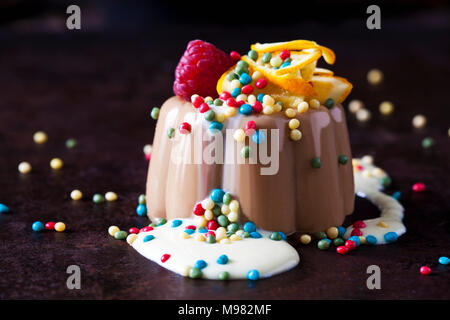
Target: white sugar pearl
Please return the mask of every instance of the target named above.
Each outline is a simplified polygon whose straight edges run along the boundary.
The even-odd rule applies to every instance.
[[[412,123],[415,128],[422,128],[426,125],[427,121],[426,117],[424,115],[420,114],[417,115],[413,117],[415,118],[412,119]]]
[[[82,193],[80,190],[73,190],[70,195],[71,199],[75,200],[79,200],[82,199],[83,194]]]
[[[364,109],[360,109],[362,110],[357,111],[356,116],[357,120],[362,122],[366,122],[367,121],[371,118],[371,114],[369,110],[362,108]]]
[[[348,104],[348,108],[351,113],[355,113],[364,108],[364,103],[362,101],[358,100],[353,100]]]
[[[377,69],[373,69],[369,71],[367,75],[367,79],[370,84],[375,85],[381,83],[383,79],[383,74],[381,70]]]
[[[118,198],[117,194],[114,192],[110,191],[105,194],[105,199],[110,202],[116,201]]]
[[[18,166],[18,171],[23,174],[26,174],[30,172],[32,168],[30,164],[27,162],[21,162]]]
[[[41,144],[45,143],[48,139],[47,135],[46,133],[42,131],[38,131],[33,135],[33,139],[37,144]]]

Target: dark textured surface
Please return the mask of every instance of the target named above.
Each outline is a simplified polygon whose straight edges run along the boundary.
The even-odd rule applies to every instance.
[[[0,215],[0,299],[12,298],[183,299],[449,299],[450,267],[437,265],[438,257],[449,254],[450,177],[448,173],[450,156],[448,129],[449,125],[448,86],[448,29],[405,30],[395,33],[387,30],[382,34],[358,33],[344,26],[344,30],[329,28],[323,30],[273,29],[262,36],[260,29],[241,30],[239,40],[235,36],[237,29],[223,33],[213,29],[199,32],[191,29],[168,31],[168,36],[158,38],[158,32],[137,37],[111,36],[26,36],[10,34],[1,34],[0,71],[0,202],[12,208],[12,213]],[[347,77],[356,86],[350,97],[364,100],[374,117],[364,126],[347,114],[354,156],[373,154],[377,164],[392,175],[393,185],[387,192],[402,191],[402,203],[406,208],[405,221],[408,232],[394,245],[361,248],[347,256],[340,256],[333,251],[321,252],[314,246],[297,246],[301,256],[300,265],[290,272],[255,283],[244,281],[219,282],[186,279],[169,272],[142,257],[123,241],[114,240],[106,233],[110,224],[125,228],[148,225],[148,219],[136,216],[135,209],[138,195],[144,192],[147,166],[141,147],[152,141],[154,122],[149,117],[149,111],[170,96],[174,68],[187,40],[199,37],[214,42],[226,50],[237,49],[243,53],[252,41],[279,40],[284,39],[304,38],[315,40],[334,49],[337,55],[336,74]],[[47,232],[35,234],[30,225],[36,221],[65,221],[69,230],[63,233]],[[66,267],[72,264],[80,265],[82,273],[82,290],[66,289]],[[366,288],[366,268],[373,264],[381,266],[381,290],[372,291]],[[385,71],[386,81],[378,87],[370,87],[365,79],[366,72],[374,66]],[[378,213],[366,200],[357,200],[356,213],[350,220],[374,216]],[[104,193],[110,190],[117,192],[120,198],[116,203],[94,204],[89,200],[94,193]],[[389,118],[378,114],[378,104],[384,100],[394,101],[397,110]],[[428,126],[419,132],[412,129],[411,118],[419,112],[428,116]],[[46,145],[36,145],[31,138],[36,130],[44,130],[50,138]],[[52,172],[48,165],[52,157],[61,157],[66,164],[60,172]],[[34,170],[24,177],[17,172],[19,161],[29,161]],[[424,136],[434,137],[436,147],[426,153],[420,145]],[[68,194],[75,188],[82,189],[86,199],[80,202],[71,201]],[[411,184],[422,180],[429,188],[422,194],[411,193]],[[65,140],[72,137],[78,139],[78,146],[72,150],[65,149]],[[434,275],[422,276],[417,269],[424,264],[432,267]]]

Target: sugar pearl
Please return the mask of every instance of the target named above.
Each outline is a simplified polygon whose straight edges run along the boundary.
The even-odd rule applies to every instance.
[[[236,200],[232,200],[229,205],[230,210],[233,211],[237,211],[239,208],[239,202]]]
[[[120,231],[120,229],[116,226],[110,226],[108,229],[108,231],[109,235],[114,236],[116,232]]]
[[[370,84],[375,85],[381,83],[383,79],[383,74],[381,70],[377,69],[373,69],[369,71],[367,75],[367,79]]]
[[[317,99],[313,99],[309,101],[309,106],[314,109],[318,109],[320,107],[320,103]]]
[[[248,96],[247,100],[250,104],[254,104],[257,100],[255,95],[252,94]]]
[[[273,106],[275,104],[275,100],[269,95],[264,95],[263,100],[263,104],[269,106]]]
[[[231,210],[228,205],[224,204],[221,207],[221,212],[225,215],[229,214]]]
[[[34,132],[33,139],[37,144],[41,144],[45,143],[48,139],[47,135],[46,133],[42,131],[39,131],[35,133]]]
[[[364,122],[368,121],[371,117],[371,114],[369,110],[365,109],[360,109],[360,110],[356,112],[356,117],[358,121]]]
[[[293,141],[297,141],[301,139],[302,138],[302,134],[300,130],[296,129],[290,131],[290,137]]]
[[[233,135],[233,139],[234,137],[235,141],[239,142],[243,142],[245,139],[245,135],[246,137],[244,130],[242,129],[239,129],[235,130],[235,131]]]
[[[282,106],[280,104],[276,103],[273,105],[273,110],[276,112],[280,112],[282,110]],[[290,110],[294,110],[295,113],[295,110],[293,109]]]
[[[255,71],[254,73],[253,71],[252,78],[252,79],[256,81],[257,80],[261,78],[262,76],[261,72],[257,71]]]
[[[63,161],[59,158],[53,158],[50,162],[50,167],[54,170],[58,170],[62,168],[63,166]]]
[[[302,236],[301,234],[300,241],[303,244],[309,244],[311,241],[311,236],[307,234],[303,234]]]
[[[150,154],[152,150],[152,145],[148,144],[144,146],[143,149],[144,154]]]
[[[374,159],[373,158],[373,157],[369,155],[366,155],[362,157],[361,160],[364,163],[369,164],[373,164]]]
[[[130,245],[137,239],[138,235],[136,234],[129,234],[126,239],[126,242]]]
[[[208,221],[213,219],[214,218],[214,214],[213,214],[212,210],[206,210],[204,214],[205,219],[208,220]]]
[[[236,101],[247,101],[248,97],[246,94],[241,94],[236,97]]]
[[[201,203],[202,207],[206,210],[212,210],[215,204],[214,201],[209,198],[204,199]]]
[[[288,118],[292,118],[295,117],[296,113],[296,111],[292,108],[288,108],[287,110],[286,108],[285,114]]]
[[[236,222],[238,219],[238,213],[235,211],[230,212],[227,216],[228,220],[231,222]]]
[[[263,114],[268,115],[272,114],[274,111],[274,109],[272,107],[268,106],[264,106],[263,110]]]
[[[414,117],[412,120],[412,125],[416,128],[422,128],[426,125],[427,121],[427,120],[425,116],[421,114],[419,114],[415,116]]]
[[[296,129],[299,127],[300,123],[298,119],[291,119],[288,124],[288,125],[291,130]]]
[[[304,101],[300,103],[299,103],[297,107],[297,111],[300,113],[304,113],[309,109],[309,105],[308,102]]]
[[[231,89],[238,88],[242,87],[241,86],[241,82],[237,79],[235,79],[231,81],[230,86],[231,84]]]
[[[220,244],[229,244],[232,242],[227,238],[220,240]]]
[[[62,222],[57,222],[54,227],[54,229],[58,232],[62,232],[66,229],[66,225]]]
[[[198,227],[203,228],[204,226],[205,228],[208,222],[208,220],[206,220],[206,218],[202,216],[201,216],[197,218],[197,223]]]
[[[18,171],[23,174],[26,174],[30,172],[32,168],[30,164],[27,162],[23,162],[19,163],[18,167]]]
[[[236,115],[238,111],[238,108],[228,107],[227,107],[224,112],[224,115],[227,117],[232,117]]]
[[[111,191],[110,191],[105,194],[105,199],[110,202],[116,201],[118,197],[116,193]]]
[[[380,113],[384,115],[389,115],[394,111],[394,107],[393,103],[388,101],[385,101],[380,104],[379,109]]]
[[[83,194],[82,193],[81,191],[76,189],[77,190],[73,190],[70,194],[70,197],[74,200],[78,200],[82,199]]]
[[[348,108],[351,113],[355,113],[365,107],[362,101],[358,100],[353,100],[349,102]]]

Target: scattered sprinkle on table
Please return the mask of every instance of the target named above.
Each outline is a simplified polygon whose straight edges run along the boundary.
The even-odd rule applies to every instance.
[[[42,131],[38,131],[33,135],[33,139],[36,144],[44,144],[48,139],[48,137],[46,133]]]
[[[424,115],[420,114],[417,115],[412,118],[412,123],[413,127],[417,128],[418,129],[422,128],[426,125],[427,121],[426,117]]]
[[[8,207],[5,205],[0,203],[0,213],[9,213],[10,211],[9,207]]]
[[[58,232],[62,232],[66,229],[66,225],[62,222],[58,222],[54,225],[54,229]]]
[[[76,189],[74,190],[70,193],[70,195],[71,199],[77,201],[82,199],[83,195],[81,191],[77,189]]]
[[[63,161],[59,158],[53,158],[50,162],[50,167],[54,170],[60,170],[63,166]]]
[[[120,229],[116,226],[110,226],[108,229],[108,231],[109,235],[114,236],[116,232],[120,231]]]
[[[374,68],[375,69],[372,69],[368,72],[367,77],[368,82],[372,85],[376,85],[381,83],[383,80],[384,76],[382,71]]]
[[[364,108],[364,103],[362,101],[358,100],[353,100],[349,102],[348,107],[349,111],[352,113],[356,113],[360,110]]]
[[[93,202],[97,204],[100,203],[104,202],[105,200],[103,195],[99,194],[94,194],[93,199],[92,197]]]
[[[364,108],[359,110],[356,113],[356,117],[358,121],[362,122],[366,122],[370,120],[371,116],[371,114],[369,110]]]
[[[19,163],[18,167],[18,171],[23,174],[27,174],[27,173],[31,172],[32,167],[31,167],[30,163],[26,162],[23,162]]]
[[[118,198],[117,194],[114,192],[110,191],[105,194],[105,199],[109,202],[113,202],[117,200]]]
[[[431,273],[432,272],[430,268],[426,266],[422,266],[421,268],[420,266],[420,273],[423,275],[427,275]]]
[[[387,116],[388,115],[392,114],[394,110],[394,106],[392,102],[388,101],[385,101],[380,104],[379,109],[380,113]]]
[[[66,140],[65,144],[68,149],[72,149],[72,148],[76,147],[77,143],[77,140],[72,138],[68,138],[70,139]]]
[[[40,232],[40,231],[44,230],[45,227],[43,223],[39,221],[37,221],[32,224],[32,230],[36,232]]]

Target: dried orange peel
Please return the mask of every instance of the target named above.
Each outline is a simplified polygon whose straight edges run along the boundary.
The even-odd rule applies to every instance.
[[[315,93],[311,98],[314,98],[318,100],[322,103],[329,98],[333,99],[335,103],[342,103],[352,90],[353,85],[344,78],[336,76],[330,75],[314,75],[311,80]]]

